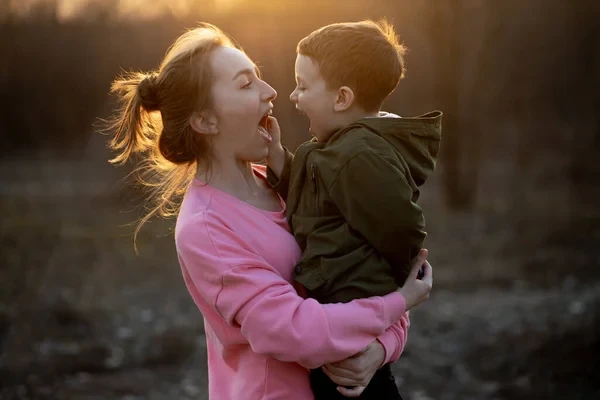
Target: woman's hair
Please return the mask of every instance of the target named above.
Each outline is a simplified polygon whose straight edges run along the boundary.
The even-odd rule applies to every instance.
[[[183,195],[191,182],[199,164],[208,169],[213,156],[209,141],[190,127],[190,118],[194,113],[212,108],[212,75],[209,56],[212,50],[220,46],[237,47],[229,37],[214,25],[203,23],[198,28],[190,30],[178,38],[168,50],[158,70],[151,72],[130,72],[119,77],[112,83],[111,93],[117,95],[120,105],[114,117],[107,122],[106,130],[113,134],[108,146],[118,154],[109,162],[121,165],[136,156],[137,165],[133,174],[141,184],[152,189],[147,205],[148,212],[140,221],[135,231],[134,242],[142,225],[155,215],[167,217],[177,215]]]

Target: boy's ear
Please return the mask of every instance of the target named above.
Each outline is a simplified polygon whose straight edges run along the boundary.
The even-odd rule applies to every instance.
[[[349,87],[343,86],[338,89],[334,106],[334,110],[339,112],[344,111],[350,108],[354,101],[355,96],[353,90]]]
[[[189,123],[193,130],[199,133],[204,134],[211,135],[215,135],[219,133],[218,125],[218,121],[215,115],[208,111],[203,111],[199,112],[194,112],[190,118]]]

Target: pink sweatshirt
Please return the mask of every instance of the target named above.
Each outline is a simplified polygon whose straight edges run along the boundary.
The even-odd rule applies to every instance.
[[[300,256],[300,250],[289,231],[284,211],[270,212],[256,208],[226,193],[195,180],[189,187],[178,216],[175,234],[177,251],[185,282],[192,297],[204,317],[207,345],[209,386],[209,398],[217,400],[276,400],[308,400],[314,398],[309,385],[309,369],[350,357],[378,338],[386,350],[386,363],[397,360],[405,344],[409,322],[403,297],[397,293],[339,304],[322,305],[312,299],[303,299],[290,283],[293,269]],[[256,174],[264,178],[265,167],[255,166]]]

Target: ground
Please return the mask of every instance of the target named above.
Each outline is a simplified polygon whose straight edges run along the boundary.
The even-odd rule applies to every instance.
[[[33,186],[2,185],[0,239],[3,282],[0,304],[0,400],[25,399],[137,400],[206,399],[207,376],[202,318],[186,292],[175,254],[170,222],[153,222],[143,230],[139,240],[140,256],[133,251],[132,226],[125,226],[139,215],[113,196],[113,184],[88,193]],[[414,400],[559,399],[584,400],[600,398],[600,370],[595,366],[600,347],[600,297],[598,231],[587,227],[583,237],[563,223],[550,235],[540,229],[515,232],[515,221],[506,217],[505,206],[482,201],[472,211],[450,212],[444,208],[435,189],[423,199],[430,232],[427,243],[436,278],[430,301],[414,309],[406,351],[393,368],[403,397]]]

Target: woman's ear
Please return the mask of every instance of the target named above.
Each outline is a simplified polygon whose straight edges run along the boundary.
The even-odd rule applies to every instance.
[[[338,89],[334,106],[334,110],[339,112],[340,111],[344,111],[350,108],[354,101],[355,96],[353,90],[349,87],[343,86]]]
[[[204,134],[211,135],[215,135],[219,133],[217,117],[212,113],[208,111],[203,111],[201,112],[195,112],[190,118],[189,123],[193,130],[199,133]]]

